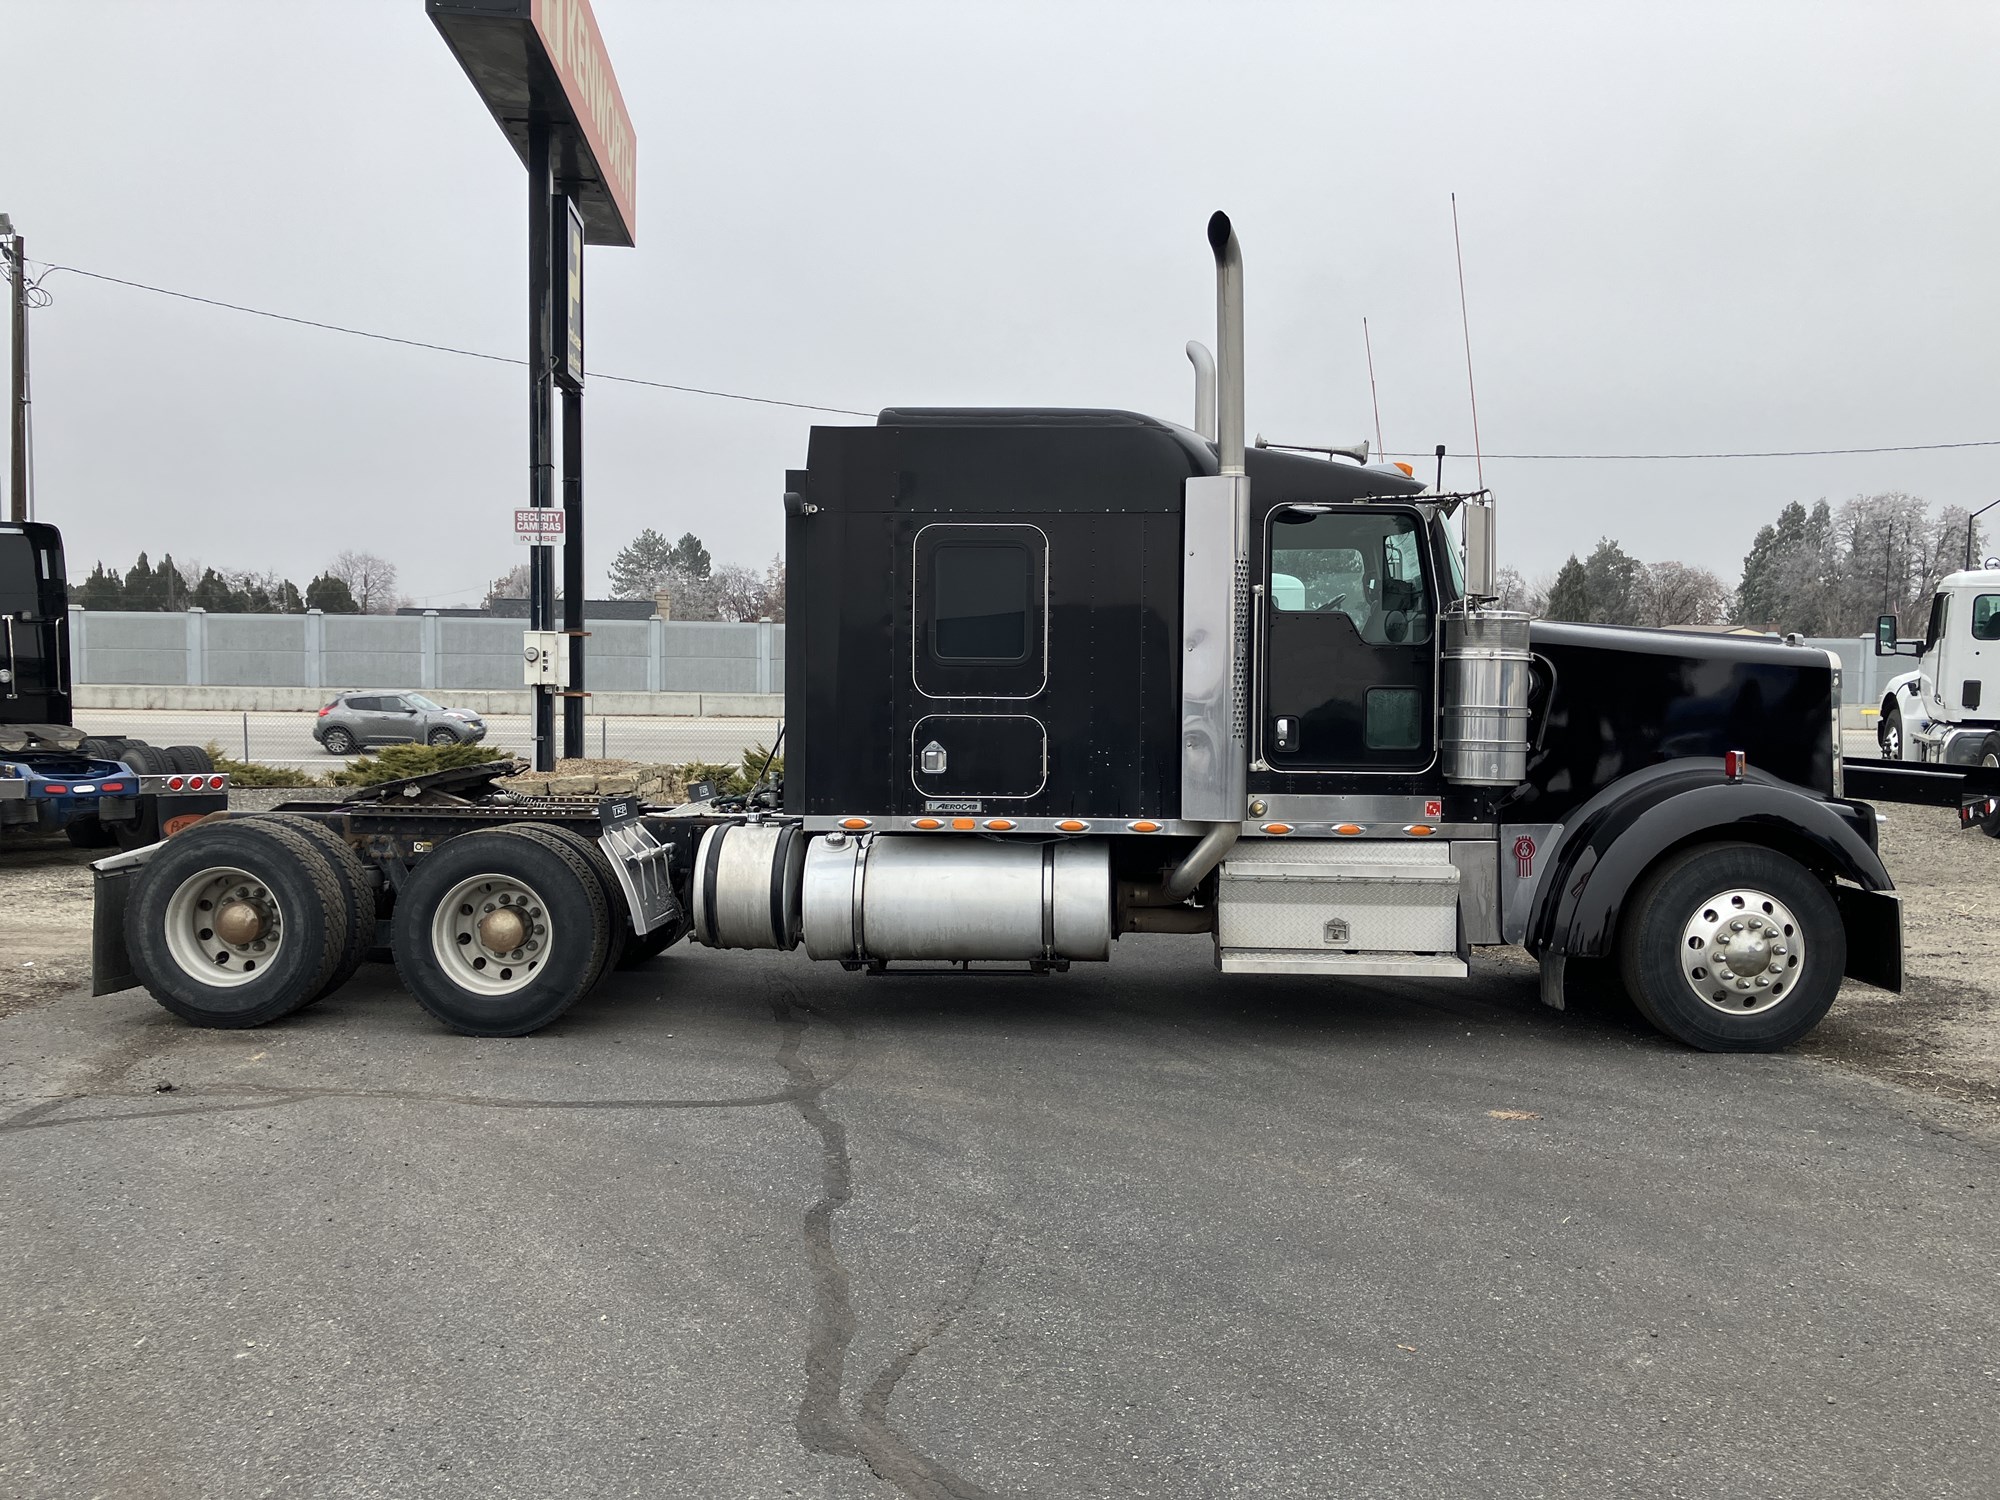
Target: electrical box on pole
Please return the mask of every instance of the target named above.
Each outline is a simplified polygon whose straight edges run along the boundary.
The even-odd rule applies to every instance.
[[[563,547],[564,682],[553,672],[537,679],[533,718],[535,767],[550,770],[555,758],[555,699],[563,698],[563,754],[582,757],[585,684],[583,462],[583,257],[586,244],[630,246],[635,242],[636,138],[588,0],[426,0],[427,12],[529,173],[529,508],[556,506],[553,430],[556,387],[561,387],[561,528],[550,528]],[[530,561],[530,626],[534,632],[554,632],[555,573],[547,533],[536,533]]]

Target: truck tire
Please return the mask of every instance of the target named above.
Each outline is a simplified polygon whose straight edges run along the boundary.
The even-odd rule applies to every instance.
[[[354,754],[360,747],[359,742],[354,735],[345,729],[336,727],[326,731],[321,742],[327,753],[342,757]]]
[[[98,760],[123,761],[127,742],[117,737],[90,736],[85,738],[79,747],[80,753],[88,758]]]
[[[375,945],[378,895],[363,862],[346,841],[325,825],[303,815],[264,811],[231,820],[240,823],[270,823],[300,835],[315,847],[327,861],[341,887],[347,916],[347,942],[331,975],[317,993],[304,1002],[309,1005],[341,988],[353,975]]]
[[[595,841],[560,825],[523,823],[502,826],[527,836],[572,849],[588,863],[597,881],[606,906],[608,921],[608,940],[607,955],[597,982],[601,985],[605,977],[621,966],[631,935],[629,915],[623,892],[611,867],[609,858]]]
[[[137,978],[162,1006],[194,1025],[221,1028],[257,1027],[300,1008],[321,992],[349,943],[347,906],[336,874],[317,847],[293,830],[268,823],[219,821],[200,825],[173,839],[141,870],[126,911],[124,936]],[[227,920],[235,932],[220,930]]]
[[[1622,978],[1635,1007],[1662,1033],[1700,1050],[1723,1052],[1772,1051],[1791,1045],[1821,1020],[1837,994],[1846,963],[1846,937],[1834,900],[1818,877],[1787,856],[1761,846],[1735,842],[1698,845],[1663,860],[1635,889],[1621,921],[1618,946]]]
[[[1883,760],[1900,761],[1903,757],[1904,738],[1901,712],[1899,707],[1891,703],[1882,713],[1878,726],[1878,740]]]
[[[128,742],[119,758],[137,775],[161,775],[172,774],[175,770],[167,752],[159,748],[137,742]]]
[[[104,825],[97,814],[91,813],[76,818],[65,826],[64,833],[72,846],[85,849],[113,847],[118,841],[114,830]]]
[[[207,773],[213,770],[213,763],[204,748],[183,745],[170,747],[163,752],[170,763],[170,768],[173,772],[182,774]]]
[[[608,948],[609,917],[596,874],[576,850],[525,835],[517,826],[460,835],[420,859],[397,898],[392,924],[392,948],[399,975],[424,1009],[447,1027],[467,1036],[524,1036],[552,1023],[592,988],[602,971]]]
[[[619,966],[629,970],[662,955],[687,932],[686,923],[674,923],[663,926],[643,935],[635,935],[629,939]]]

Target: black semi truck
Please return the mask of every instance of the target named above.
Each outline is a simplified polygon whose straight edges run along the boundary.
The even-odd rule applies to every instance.
[[[200,746],[155,747],[133,737],[88,735],[74,727],[67,580],[60,532],[40,522],[0,523],[0,834],[63,831],[79,847],[144,847],[226,806],[228,781]]]
[[[814,428],[805,468],[787,475],[787,757],[782,780],[738,800],[658,809],[619,799],[516,798],[479,767],[250,818],[210,818],[172,841],[98,864],[97,992],[139,985],[196,1025],[261,1025],[326,994],[385,943],[410,991],[443,1024],[474,1035],[518,1035],[547,1025],[617,965],[649,957],[686,935],[710,947],[793,950],[852,969],[1064,969],[1151,934],[1207,934],[1221,971],[1291,975],[1339,1002],[1339,980],[1384,975],[1463,977],[1474,946],[1520,944],[1540,959],[1545,1000],[1560,1006],[1570,965],[1609,969],[1660,1030],[1700,1049],[1753,1050],[1786,1046],[1818,1022],[1846,976],[1894,990],[1901,984],[1900,903],[1876,847],[1876,812],[1843,788],[1839,661],[1824,652],[1767,640],[1538,622],[1493,608],[1491,496],[1436,494],[1402,470],[1244,444],[1240,253],[1222,214],[1209,230],[1217,266],[1221,379],[1189,428],[1120,410],[886,410],[872,426]],[[1912,801],[1959,797],[1958,782],[1917,789]],[[1880,767],[1870,785],[1892,797],[1906,790]]]

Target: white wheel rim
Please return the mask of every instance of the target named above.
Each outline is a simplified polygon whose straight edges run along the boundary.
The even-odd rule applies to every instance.
[[[1900,759],[1900,732],[1893,724],[1885,729],[1883,737],[1883,746],[1886,759]]]
[[[196,982],[219,988],[235,988],[262,978],[283,950],[284,918],[282,906],[261,878],[235,867],[209,867],[184,879],[168,900],[164,922],[168,952],[178,967]],[[219,923],[230,930],[227,936],[218,930]]]
[[[1791,909],[1770,894],[1750,888],[1726,889],[1700,904],[1685,925],[1679,950],[1681,971],[1692,992],[1709,1009],[1732,1016],[1756,1015],[1777,1005],[1793,992],[1805,976],[1807,951],[1802,929]]]
[[[440,968],[453,984],[471,993],[490,996],[512,994],[528,985],[550,957],[556,935],[547,904],[538,892],[514,876],[481,873],[460,882],[437,904],[431,926],[433,953]],[[504,921],[510,916],[519,924],[518,942],[495,948],[496,930],[505,934]]]

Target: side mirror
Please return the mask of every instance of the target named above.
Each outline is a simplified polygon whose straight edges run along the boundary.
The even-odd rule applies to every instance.
[[[1885,614],[1877,617],[1875,632],[1875,653],[1878,657],[1895,655],[1898,635],[1898,626],[1897,615]]]

